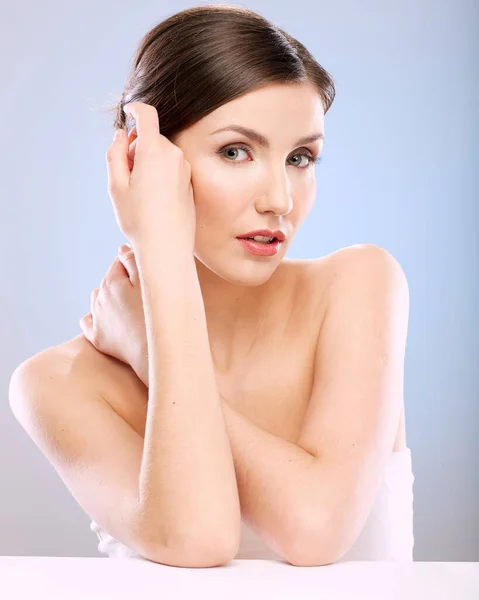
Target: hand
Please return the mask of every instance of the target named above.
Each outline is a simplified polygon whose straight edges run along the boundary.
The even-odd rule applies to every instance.
[[[111,356],[131,366],[144,383],[148,370],[148,361],[146,328],[139,274],[133,251],[122,244],[121,250],[107,271],[101,283],[100,288],[96,288],[91,295],[91,312],[80,319],[80,326],[85,336],[98,351]]]
[[[125,112],[136,120],[137,137],[130,147],[126,132],[119,128],[120,137],[112,143],[106,154],[108,170],[108,191],[113,204],[116,218],[121,231],[134,247],[148,234],[165,245],[165,249],[170,253],[173,246],[193,257],[196,226],[196,215],[191,177],[191,167],[184,157],[182,150],[160,134],[157,110],[153,106],[140,102],[132,102],[126,106]]]

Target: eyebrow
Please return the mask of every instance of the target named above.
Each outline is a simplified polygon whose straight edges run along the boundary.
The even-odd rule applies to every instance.
[[[225,131],[234,131],[250,138],[258,143],[261,147],[269,149],[270,145],[268,139],[260,133],[252,129],[238,125],[230,125],[215,131],[210,135]],[[324,134],[321,132],[297,139],[297,145],[307,144],[320,139],[324,141]]]

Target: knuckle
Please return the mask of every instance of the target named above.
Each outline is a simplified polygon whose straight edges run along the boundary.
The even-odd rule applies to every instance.
[[[91,329],[90,334],[91,338],[95,343],[96,346],[101,340],[101,332],[98,326],[97,321],[93,318],[92,326]]]
[[[176,145],[172,145],[172,152],[175,157],[179,160],[181,160],[185,161],[184,152],[180,147]]]
[[[112,274],[108,273],[103,277],[101,285],[102,293],[104,294],[108,294],[108,293],[111,289],[111,275]]]
[[[120,283],[121,284],[123,280],[123,276],[118,273],[111,273],[108,278],[107,282],[107,286],[110,292],[112,292],[117,293],[119,288]]]
[[[103,296],[108,292],[109,282],[109,275],[107,272],[102,279],[102,280],[100,284],[100,292]]]
[[[107,189],[107,190],[110,196],[116,195],[119,193],[120,189],[120,188],[116,182],[111,180],[108,182]]]
[[[137,147],[136,151],[138,155],[148,159],[152,158],[156,159],[161,151],[160,146],[158,142],[153,141],[141,147]]]
[[[127,261],[134,261],[135,259],[134,252],[133,248],[132,250],[129,250],[122,255],[122,260]]]
[[[181,147],[176,144],[169,142],[169,145],[172,152],[173,153],[178,156],[183,156],[183,151]]]
[[[104,344],[104,337],[101,331],[98,327],[94,325],[92,330],[91,337],[92,341],[94,345],[98,350],[103,351],[105,347]]]
[[[121,274],[116,271],[111,270],[104,276],[103,283],[106,294],[107,293],[117,292],[119,283],[121,283],[123,278]]]

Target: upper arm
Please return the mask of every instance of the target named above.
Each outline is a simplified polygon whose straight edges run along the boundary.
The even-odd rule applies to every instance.
[[[323,556],[333,557],[331,562],[346,552],[358,536],[371,509],[392,452],[403,404],[403,378],[409,307],[408,284],[400,264],[386,251],[373,245],[349,248],[349,254],[338,267],[318,341],[312,394],[297,444],[315,457],[311,463],[305,490],[297,500],[297,511],[302,517],[304,526],[298,533],[297,548],[314,557],[314,548],[322,548]]]
[[[62,359],[57,352],[51,351],[39,355],[21,364],[15,371],[10,381],[9,398],[13,414],[54,468],[76,500],[90,517],[117,539],[139,552],[143,552],[139,539],[137,524],[139,513],[138,492],[138,479],[142,455],[143,439],[111,407],[103,398],[86,365],[80,360]]]
[[[209,567],[221,564],[226,561],[215,546],[210,554],[205,551],[203,540],[198,547],[178,548],[167,547],[162,538],[161,531],[155,532],[153,524],[143,522],[139,497],[139,480],[143,453],[144,439],[112,407],[109,401],[112,393],[125,393],[120,390],[122,382],[116,383],[111,372],[100,367],[82,352],[65,354],[53,348],[43,352],[21,364],[15,371],[10,381],[9,398],[13,414],[57,472],[75,499],[90,517],[113,537],[146,558],[158,563],[181,567]]]

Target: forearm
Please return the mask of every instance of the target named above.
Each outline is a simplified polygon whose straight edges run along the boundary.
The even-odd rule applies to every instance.
[[[286,557],[288,553],[288,541],[292,538],[287,526],[294,523],[292,517],[295,511],[295,501],[307,481],[307,472],[314,458],[302,448],[269,433],[258,426],[236,410],[226,399],[222,397],[222,405],[235,468],[242,518],[257,531],[266,533],[269,545],[281,556]],[[137,371],[144,374],[143,382],[148,386],[148,358],[143,356],[137,363]]]
[[[143,454],[139,482],[140,501],[145,534],[149,531],[154,539],[163,539],[166,546],[179,548],[194,542],[217,543],[229,543],[238,536],[240,524],[240,508],[233,461],[210,351],[203,301],[193,258],[160,258],[165,251],[153,242],[135,249],[141,284],[147,334],[149,395]]]
[[[300,525],[294,521],[297,514],[297,498],[301,497],[302,491],[307,494],[308,471],[314,460],[313,456],[299,446],[274,435],[261,428],[239,412],[224,399],[222,404],[234,462],[242,516],[246,523],[266,538],[269,546],[282,557],[288,559],[290,541],[294,536],[294,530]]]

